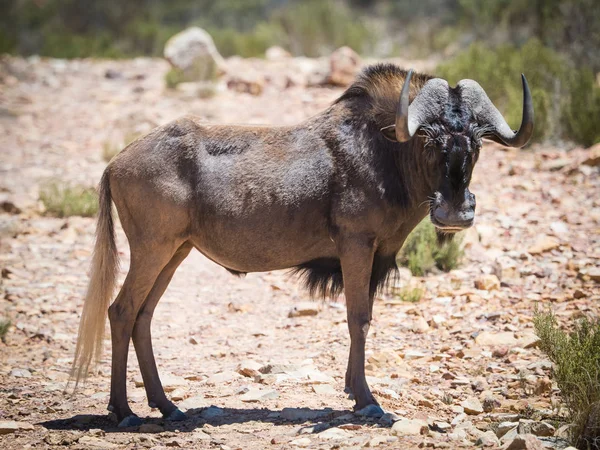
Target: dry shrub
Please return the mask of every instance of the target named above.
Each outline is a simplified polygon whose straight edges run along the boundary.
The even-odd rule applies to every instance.
[[[554,364],[553,376],[561,392],[561,396],[568,410],[568,418],[571,423],[570,434],[572,444],[581,449],[600,449],[600,320],[592,321],[585,318],[575,324],[574,332],[568,333],[560,329],[555,316],[550,312],[543,313],[536,311],[534,318],[535,333],[540,337],[540,348]]]

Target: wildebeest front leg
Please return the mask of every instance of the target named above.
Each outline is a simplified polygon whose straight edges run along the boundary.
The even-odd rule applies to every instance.
[[[345,376],[345,387],[344,392],[347,393],[350,400],[354,400],[354,396],[351,385],[352,373],[352,353],[350,350],[349,354],[347,368]],[[374,295],[370,295],[369,302],[369,308],[370,316],[372,319],[372,313],[374,302]]]
[[[361,414],[375,417],[383,415],[383,411],[371,393],[365,377],[365,345],[370,325],[371,317],[370,283],[374,252],[374,243],[372,238],[362,236],[341,239],[338,244],[342,269],[347,309],[348,325],[351,339],[347,383],[351,389],[356,403],[355,410]]]

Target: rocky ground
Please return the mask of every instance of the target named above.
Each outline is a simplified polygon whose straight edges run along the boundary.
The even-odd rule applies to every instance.
[[[73,217],[64,219],[45,217],[37,200],[39,185],[52,178],[94,187],[104,167],[103,151],[188,112],[217,123],[293,124],[321,110],[342,92],[342,88],[311,86],[311,61],[299,60],[262,62],[235,60],[242,73],[251,72],[260,89],[248,88],[246,80],[226,79],[210,90],[189,84],[168,91],[163,84],[168,65],[162,60],[100,61],[71,61],[3,58],[0,63],[1,233],[0,265],[2,269],[0,315],[11,319],[13,324],[0,348],[0,447],[8,449],[34,448],[157,448],[162,447],[244,449],[285,448],[460,448],[507,445],[517,448],[566,448],[558,391],[549,377],[551,365],[538,349],[531,321],[535,306],[552,309],[565,326],[584,315],[598,318],[600,293],[600,184],[598,151],[535,146],[526,150],[508,150],[492,144],[485,146],[471,184],[478,201],[477,225],[465,235],[466,256],[461,269],[414,279],[403,270],[401,284],[423,286],[426,295],[419,303],[405,303],[392,293],[378,299],[368,344],[368,372],[370,385],[388,414],[380,422],[353,416],[350,402],[343,393],[343,379],[349,342],[343,298],[331,303],[312,302],[286,272],[260,273],[238,279],[195,252],[181,266],[156,311],[152,337],[162,378],[171,398],[189,412],[189,421],[167,424],[147,406],[134,352],[130,353],[129,396],[133,410],[148,421],[138,429],[119,429],[106,414],[109,384],[109,349],[97,373],[73,395],[65,393],[95,229],[94,219]],[[119,229],[123,278],[128,266],[127,242]]]

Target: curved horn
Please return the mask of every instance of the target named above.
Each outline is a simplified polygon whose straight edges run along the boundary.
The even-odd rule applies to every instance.
[[[413,72],[412,68],[407,75],[402,88],[399,101],[397,108],[395,122],[395,134],[397,142],[405,142],[411,139],[421,126],[431,121],[440,115],[447,101],[449,93],[448,84],[445,80],[435,78],[428,80],[409,106],[409,99],[410,83]]]
[[[470,106],[477,121],[482,125],[490,127],[490,131],[483,136],[510,147],[521,147],[527,144],[533,134],[534,120],[534,113],[531,93],[525,76],[522,73],[523,97],[523,106],[522,121],[519,129],[516,133],[510,128],[501,114],[493,104],[481,86],[476,82],[472,80],[461,80],[458,84],[462,89],[462,96],[464,101]]]
[[[397,108],[395,120],[395,135],[398,142],[405,142],[411,139],[412,135],[409,131],[409,99],[410,83],[414,69],[410,69],[404,81],[400,96],[399,102]]]

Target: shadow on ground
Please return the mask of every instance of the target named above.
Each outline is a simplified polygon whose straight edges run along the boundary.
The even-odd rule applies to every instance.
[[[152,424],[159,425],[167,431],[191,432],[207,424],[217,427],[222,425],[239,424],[252,421],[270,423],[277,425],[305,424],[307,428],[313,427],[311,432],[320,432],[332,427],[344,424],[363,424],[377,422],[377,419],[371,419],[354,415],[348,410],[334,410],[330,408],[317,409],[309,408],[285,408],[284,418],[281,410],[261,409],[251,409],[219,408],[220,412],[218,415],[204,415],[210,408],[189,409],[186,413],[188,417],[185,421],[173,422],[157,417],[142,417],[144,424]],[[75,430],[86,431],[92,429],[100,429],[108,433],[115,432],[124,432],[139,433],[139,427],[118,428],[115,420],[109,415],[77,415],[69,418],[53,420],[37,423],[49,430]],[[300,417],[297,419],[288,419],[288,417]]]

